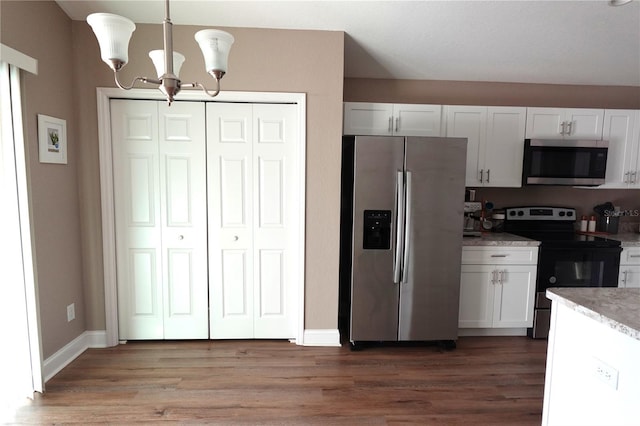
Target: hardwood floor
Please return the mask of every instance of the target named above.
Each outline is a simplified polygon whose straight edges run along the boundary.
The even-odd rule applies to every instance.
[[[46,384],[47,392],[15,412],[15,423],[22,424],[128,424],[141,422],[182,424],[365,425],[422,424],[487,424],[540,425],[541,418],[546,350],[546,341],[517,337],[466,337],[459,339],[457,350],[446,351],[436,346],[419,345],[370,347],[353,353],[346,345],[340,348],[300,347],[284,341],[237,341],[133,342],[113,348],[88,350]]]

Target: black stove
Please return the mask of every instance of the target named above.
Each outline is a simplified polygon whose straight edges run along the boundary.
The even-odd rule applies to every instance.
[[[527,238],[540,241],[542,246],[575,248],[584,247],[619,247],[621,242],[601,236],[577,233],[574,228],[576,217],[575,209],[562,207],[513,207],[505,209],[505,216],[504,231]]]
[[[576,215],[575,209],[562,207],[534,207],[514,207],[505,209],[504,231],[534,240],[540,241],[536,283],[536,295],[534,309],[533,327],[527,330],[530,337],[537,338],[544,338],[548,336],[551,303],[545,296],[547,287],[617,287],[621,249],[619,241],[602,236],[577,233],[575,229]]]

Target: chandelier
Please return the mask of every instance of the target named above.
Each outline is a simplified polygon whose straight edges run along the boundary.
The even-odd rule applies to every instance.
[[[118,72],[128,63],[128,47],[131,36],[136,27],[132,21],[118,15],[107,13],[95,13],[87,16],[87,21],[96,35],[101,51],[101,58],[114,72],[115,82],[120,89],[131,90],[137,82],[156,85],[165,95],[169,106],[182,88],[201,88],[208,96],[215,97],[220,93],[220,81],[227,71],[229,52],[235,38],[230,34],[221,30],[207,29],[199,31],[194,36],[201,49],[204,57],[206,70],[214,79],[217,87],[211,92],[202,84],[197,82],[189,83],[182,83],[178,77],[179,71],[185,58],[182,54],[173,51],[172,23],[170,19],[169,6],[169,0],[165,1],[165,17],[163,24],[164,45],[163,50],[154,50],[149,52],[149,56],[153,62],[157,72],[157,78],[141,77],[135,77],[129,86],[121,84],[118,78]]]

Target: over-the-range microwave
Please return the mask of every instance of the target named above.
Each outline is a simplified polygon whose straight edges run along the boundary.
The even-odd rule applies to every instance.
[[[523,185],[558,185],[595,186],[603,184],[605,180],[608,145],[608,141],[584,140],[558,140],[536,139],[525,139],[523,170]]]

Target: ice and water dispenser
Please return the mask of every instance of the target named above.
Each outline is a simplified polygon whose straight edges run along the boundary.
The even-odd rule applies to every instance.
[[[391,228],[392,212],[389,210],[364,210],[363,249],[376,250],[387,250],[391,248]]]

